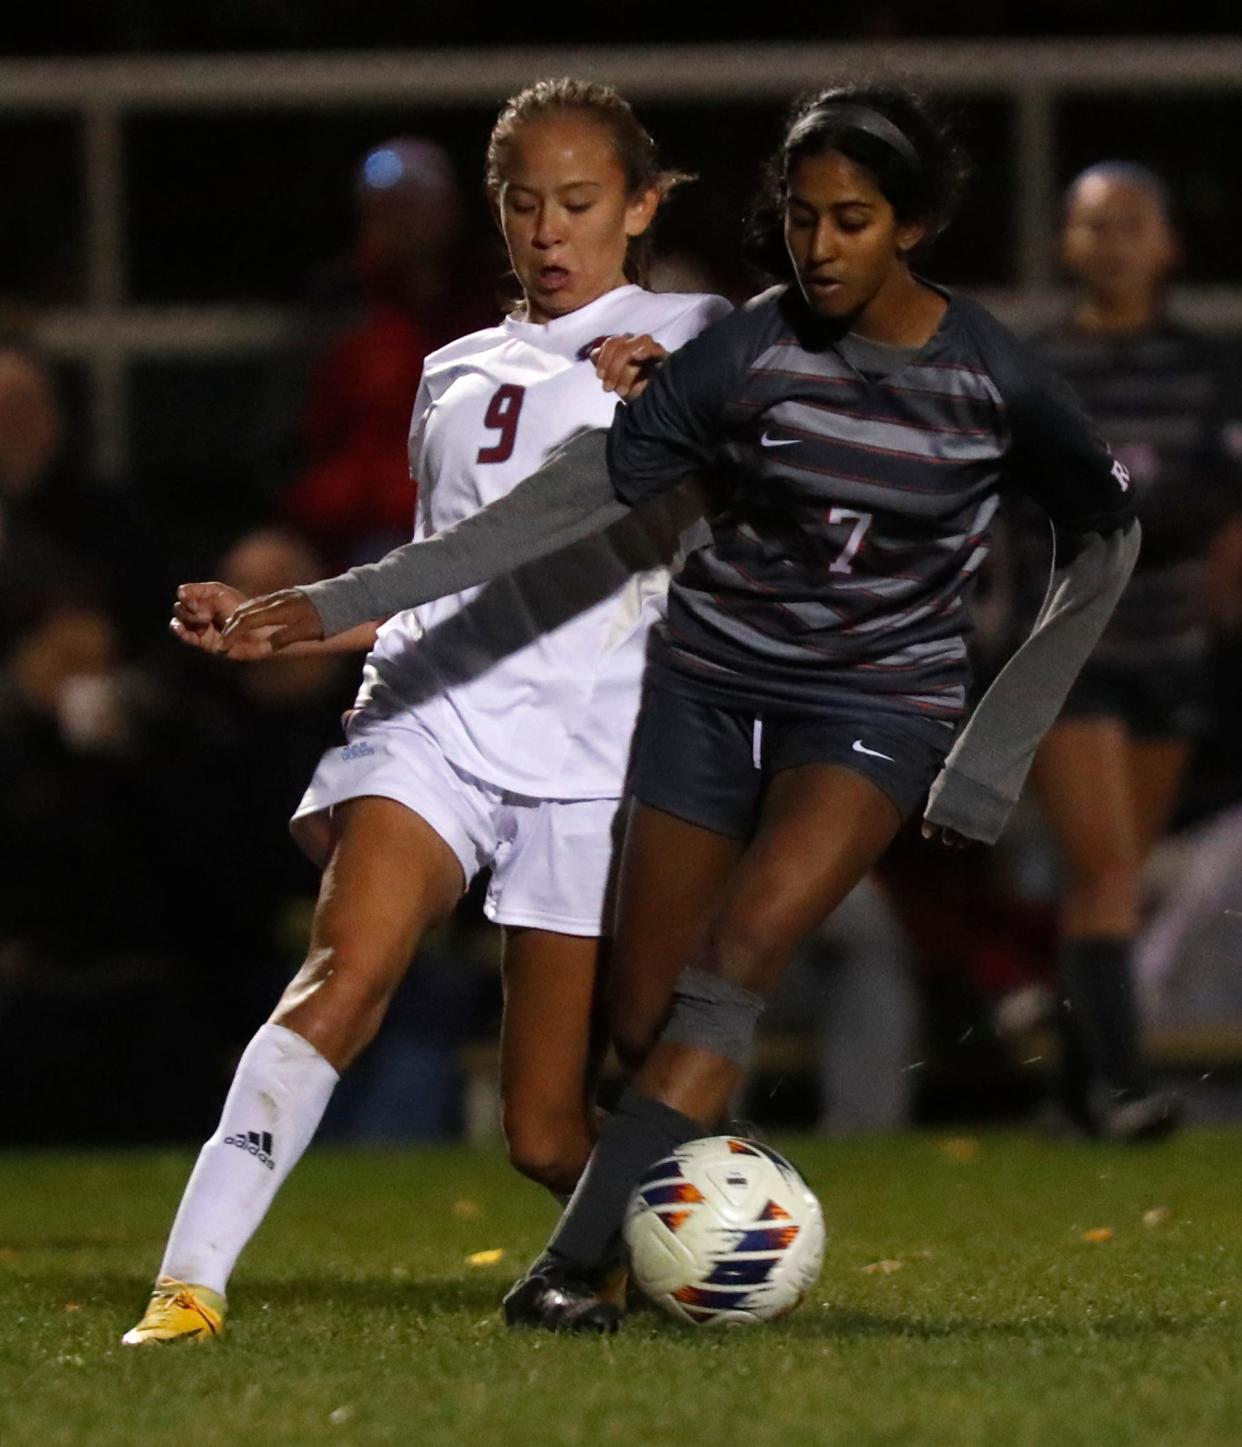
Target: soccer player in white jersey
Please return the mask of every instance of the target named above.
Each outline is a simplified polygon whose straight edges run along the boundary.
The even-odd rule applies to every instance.
[[[504,1119],[511,1158],[518,1169],[560,1194],[572,1189],[593,1145],[590,1043],[613,842],[650,623],[661,611],[678,531],[673,511],[638,526],[626,524],[483,590],[473,589],[333,640],[334,647],[371,646],[345,744],[325,755],[293,820],[295,837],[326,869],[305,963],[241,1058],[218,1128],[203,1148],[181,1203],[147,1313],[123,1340],[130,1345],[211,1339],[222,1330],[227,1283],[236,1260],[315,1131],[338,1077],[370,1041],[421,939],[448,916],[479,869],[493,869],[485,911],[505,928]],[[614,90],[569,80],[533,85],[507,103],[489,143],[487,183],[525,301],[502,325],[463,338],[428,357],[413,416],[409,457],[419,488],[416,536],[429,537],[502,495],[578,429],[607,426],[617,398],[598,380],[592,354],[609,335],[646,334],[671,351],[730,309],[720,297],[652,294],[641,287],[650,223],[676,176],[660,170],[652,141]],[[213,653],[240,596],[216,583],[182,588],[172,628],[183,641]],[[261,640],[233,658],[264,656]]]

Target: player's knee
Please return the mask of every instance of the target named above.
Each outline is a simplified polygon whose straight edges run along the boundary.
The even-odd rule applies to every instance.
[[[553,1192],[565,1193],[573,1191],[592,1147],[584,1116],[535,1116],[506,1105],[504,1112],[504,1130],[509,1161],[518,1172]]]
[[[382,1023],[399,973],[364,947],[343,945],[321,947],[311,953],[284,993],[272,1019],[303,1035],[342,1070],[374,1039]]]

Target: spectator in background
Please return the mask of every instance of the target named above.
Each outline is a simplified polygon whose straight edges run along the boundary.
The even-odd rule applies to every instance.
[[[6,508],[35,488],[55,454],[61,439],[62,421],[48,369],[30,352],[16,344],[0,347],[0,487]]]
[[[456,337],[493,321],[495,309],[463,260],[463,209],[459,187],[446,154],[433,143],[413,137],[397,137],[366,153],[355,174],[358,229],[351,269],[362,294],[363,316],[334,341],[312,373],[302,428],[307,463],[280,501],[281,516],[312,539],[334,568],[377,557],[409,536],[414,507],[406,450],[412,398],[416,395],[425,355]]]
[[[65,422],[50,367],[37,353],[19,341],[0,342],[0,648],[10,642],[67,591],[94,596],[106,609],[112,626],[119,626],[123,640],[131,645],[148,632],[168,587],[150,530],[128,490],[119,487],[106,489],[72,472],[60,459]]]
[[[317,887],[316,874],[289,845],[286,822],[323,750],[336,739],[341,711],[349,705],[356,680],[356,661],[334,655],[286,659],[242,668],[207,668],[171,643],[151,663],[140,682],[143,745],[149,771],[166,801],[170,836],[208,863],[210,888],[179,899],[184,933],[203,981],[231,968],[238,971],[230,989],[205,989],[204,1008],[217,1010],[222,1039],[241,1045],[300,958]],[[218,562],[220,580],[241,590],[297,586],[322,576],[322,560],[305,541],[285,531],[267,527],[241,536]]]
[[[168,891],[159,873],[168,850],[155,793],[136,747],[136,723],[123,691],[117,627],[98,600],[47,579],[14,615],[0,677],[0,1098],[5,1102],[0,1140],[163,1139],[185,1130],[195,1120],[195,1081],[176,1093],[144,1090],[141,1063],[158,1020],[178,1019],[185,1048],[196,1054],[202,1044],[198,1020],[188,1007],[172,957]]]
[[[358,657],[323,653],[232,667],[203,667],[203,660],[171,645],[156,678],[147,678],[143,754],[167,806],[169,832],[183,855],[202,859],[211,886],[178,894],[180,931],[198,982],[199,1013],[214,1018],[219,1073],[215,1093],[232,1072],[237,1052],[257,1027],[304,955],[319,877],[288,839],[288,821],[323,751],[338,741],[341,713],[353,703]],[[489,1006],[491,977],[481,968],[464,924],[450,929],[400,991],[379,1036],[338,1100],[326,1130],[337,1139],[392,1140],[450,1135],[460,1127],[461,1085],[456,1050]],[[323,574],[322,560],[305,541],[281,529],[265,528],[245,534],[230,547],[218,564],[219,580],[248,597],[312,582]]]

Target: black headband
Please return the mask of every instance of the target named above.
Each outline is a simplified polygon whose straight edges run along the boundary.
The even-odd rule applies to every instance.
[[[827,129],[862,132],[885,144],[899,155],[916,174],[922,173],[922,164],[918,153],[910,140],[896,124],[880,112],[863,104],[842,101],[826,103],[805,115],[794,127],[786,144],[786,153],[793,149],[803,133],[818,132]]]

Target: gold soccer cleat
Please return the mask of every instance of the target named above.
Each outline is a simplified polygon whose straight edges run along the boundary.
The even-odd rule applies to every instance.
[[[123,1336],[122,1344],[132,1346],[204,1342],[222,1335],[226,1302],[223,1296],[205,1287],[188,1284],[169,1277],[159,1277],[143,1317],[138,1324]]]

